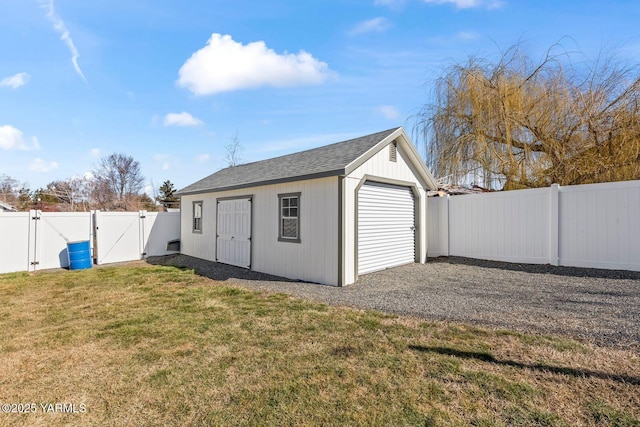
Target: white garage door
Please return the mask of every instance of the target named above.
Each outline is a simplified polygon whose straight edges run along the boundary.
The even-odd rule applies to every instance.
[[[370,182],[366,182],[359,191],[358,196],[358,274],[362,274],[414,262],[415,258],[415,203],[413,193],[408,187],[404,187]]]
[[[217,261],[222,263],[229,264],[241,267],[249,268],[251,261],[250,257],[251,251],[251,198],[240,198],[242,199],[222,200],[218,201],[217,212],[217,238],[216,249]]]

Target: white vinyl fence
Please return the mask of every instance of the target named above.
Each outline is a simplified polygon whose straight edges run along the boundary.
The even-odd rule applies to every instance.
[[[147,256],[154,256],[175,253],[167,250],[167,242],[180,238],[180,212],[103,212],[99,211],[87,212],[53,213],[33,210],[29,212],[7,213],[0,213],[0,273],[20,271],[34,271],[43,269],[68,267],[67,242],[89,241],[95,264],[102,264],[141,259]]]
[[[557,185],[547,188],[467,195],[428,199],[428,256],[457,256],[500,261],[640,271],[640,181],[623,182],[582,185],[561,187]]]

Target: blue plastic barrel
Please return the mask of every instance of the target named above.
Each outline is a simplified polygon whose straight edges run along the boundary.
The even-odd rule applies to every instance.
[[[92,267],[92,260],[90,246],[90,241],[67,242],[67,248],[69,263],[69,270],[80,270],[90,268]]]

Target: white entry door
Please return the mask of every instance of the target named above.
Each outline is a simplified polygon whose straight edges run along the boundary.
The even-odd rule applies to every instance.
[[[363,274],[409,263],[415,262],[415,201],[411,189],[407,187],[370,182],[365,182],[358,192],[358,236],[357,240],[358,274]]]
[[[250,268],[251,262],[251,198],[237,198],[239,199],[219,200],[217,206],[217,249],[216,253],[217,261],[223,263],[246,268]]]

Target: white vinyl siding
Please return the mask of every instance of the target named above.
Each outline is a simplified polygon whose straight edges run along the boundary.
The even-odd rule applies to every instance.
[[[187,215],[182,214],[181,253],[199,258],[216,261],[216,238],[215,233],[217,228],[216,201],[224,198],[252,196],[251,269],[257,271],[293,279],[332,285],[338,285],[338,177],[323,178],[253,187],[249,188],[202,194],[181,196],[182,208]],[[301,193],[299,211],[299,235],[302,239],[298,245],[279,240],[279,195]],[[192,201],[203,200],[203,234],[191,233],[191,216],[190,209]]]
[[[415,262],[415,204],[412,191],[407,187],[367,182],[359,190],[358,199],[358,275]]]

